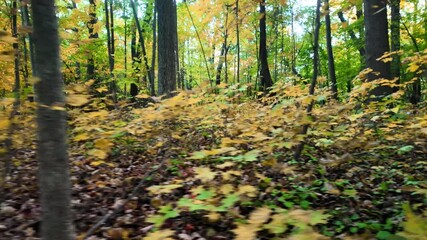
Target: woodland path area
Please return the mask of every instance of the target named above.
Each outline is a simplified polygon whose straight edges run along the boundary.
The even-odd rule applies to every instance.
[[[183,93],[161,103],[152,104],[147,108],[125,108],[109,112],[105,110],[85,112],[85,108],[72,110],[70,122],[70,153],[74,223],[80,240],[88,231],[92,234],[86,239],[156,239],[250,239],[256,235],[260,239],[326,239],[330,236],[343,239],[423,239],[425,232],[425,221],[420,214],[426,210],[425,194],[426,180],[426,150],[425,137],[411,134],[407,124],[420,119],[417,114],[405,116],[405,123],[387,122],[385,115],[374,118],[379,128],[387,131],[391,135],[374,136],[369,132],[372,116],[365,114],[344,116],[349,106],[339,105],[324,107],[339,109],[341,118],[327,123],[327,131],[323,132],[323,117],[331,118],[330,112],[317,111],[318,130],[308,135],[306,150],[297,162],[293,157],[293,146],[298,135],[288,134],[300,128],[290,117],[299,110],[294,105],[277,107],[256,101],[233,103],[236,99],[226,99],[203,92],[195,95]],[[30,147],[15,150],[13,171],[7,180],[0,218],[0,239],[37,239],[40,213],[36,176],[37,164],[30,135],[23,136],[35,125],[31,124],[18,132]],[[354,128],[357,141],[346,137]],[[335,133],[335,140],[328,142],[324,137]],[[384,114],[396,114],[386,110]],[[360,117],[358,122],[351,121]]]
[[[266,240],[270,239],[311,240],[336,239],[427,240],[427,1],[423,0],[173,0],[0,0],[0,240]]]

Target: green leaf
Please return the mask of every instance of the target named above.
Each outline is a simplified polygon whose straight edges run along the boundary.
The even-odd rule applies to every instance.
[[[248,162],[255,161],[256,161],[258,156],[261,151],[256,149],[250,151],[245,154],[244,155],[244,161]]]
[[[408,146],[404,146],[398,149],[397,152],[398,154],[402,154],[407,153],[413,150],[414,148],[414,146],[410,145],[406,145]]]
[[[198,196],[197,195],[196,199],[200,200],[204,200],[211,199],[214,195],[215,197],[215,193],[211,191],[207,190],[202,190]]]
[[[387,231],[379,231],[376,235],[377,238],[380,239],[388,239],[389,236],[391,236],[391,233]]]
[[[235,194],[231,194],[229,195],[221,201],[222,205],[221,204],[221,208],[229,209],[231,207],[238,201],[239,201],[239,195]]]
[[[193,152],[191,157],[188,157],[188,159],[192,159],[197,160],[203,159],[207,157],[207,154],[203,151],[195,151],[197,152]]]
[[[212,207],[204,204],[197,204],[193,202],[194,201],[188,198],[181,198],[178,202],[178,206],[182,207],[186,207],[190,210],[188,211],[206,210],[210,210],[211,208]]]

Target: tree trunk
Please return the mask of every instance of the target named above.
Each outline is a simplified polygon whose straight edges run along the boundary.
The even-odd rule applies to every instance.
[[[327,50],[328,58],[328,69],[329,81],[331,82],[332,98],[338,100],[338,93],[336,76],[334,58],[332,46],[331,25],[330,15],[329,11],[329,0],[325,0],[325,5],[326,16],[325,14],[326,34]]]
[[[134,1],[132,0],[130,2],[132,9],[133,15],[138,33],[139,37],[139,40],[142,52],[142,56],[144,63],[145,70],[144,72],[144,76],[147,76],[148,74],[149,81],[150,83],[155,81],[151,79],[151,75],[149,74],[150,68],[148,65],[147,52],[146,54],[145,42],[143,34],[143,30],[140,23],[138,19],[136,6]]]
[[[14,42],[13,44],[14,54],[15,54],[14,59],[14,68],[15,78],[15,87],[14,91],[16,104],[20,106],[20,90],[21,92],[20,85],[20,58],[20,54],[18,42]],[[12,35],[14,38],[18,38],[17,14],[18,12],[17,4],[17,0],[13,0],[12,5],[13,12],[12,19]]]
[[[221,74],[224,62],[224,58],[226,54],[227,50],[225,43],[223,43],[221,48],[221,52],[217,67],[216,74],[216,85],[219,85],[221,82]]]
[[[386,1],[384,0],[364,0],[365,24],[365,37],[366,63],[368,68],[372,69],[372,72],[368,74],[368,80],[371,81],[382,78],[385,79],[391,79],[391,74],[390,63],[377,60],[379,58],[389,51],[388,27]],[[371,90],[370,95],[374,95],[374,99],[369,100],[377,100],[394,92],[392,87],[382,85]]]
[[[317,0],[316,14],[314,34],[313,47],[313,75],[311,81],[309,92],[310,95],[314,95],[317,82],[318,73],[319,65],[318,67],[319,53],[319,43],[320,21],[320,16],[321,0]],[[299,159],[301,155],[304,148],[304,142],[301,142],[296,148],[294,155],[294,159],[297,160]],[[310,104],[308,106],[306,111],[308,115],[310,115],[314,106],[314,101],[312,100]],[[306,136],[309,126],[308,124],[305,124],[302,129],[301,134]]]
[[[240,38],[239,25],[240,27],[239,20],[239,0],[236,0],[236,12],[235,10],[236,18],[236,39],[237,57],[237,68],[236,79],[239,84],[240,80]]]
[[[87,22],[87,26],[89,33],[89,40],[90,38],[93,42],[94,40],[99,38],[98,32],[95,32],[94,29],[95,24],[97,24],[98,20],[96,14],[96,8],[97,8],[95,0],[89,0],[90,5],[89,8],[89,15],[90,19],[88,23]],[[92,51],[89,51],[88,54],[87,70],[86,74],[86,78],[87,80],[91,79],[95,79],[95,71],[96,71],[95,67],[95,63]]]
[[[174,29],[173,33],[174,43],[175,64],[176,66],[177,80],[178,88],[183,88],[183,86],[181,86],[181,78],[180,74],[179,53],[178,34],[177,27],[177,10],[176,3],[177,2],[173,1],[173,14],[172,18],[174,21],[173,25],[176,26]]]
[[[265,4],[265,0],[261,0],[260,3],[260,43],[259,47],[260,65],[260,73],[261,91],[266,92],[269,90],[267,89],[273,85],[273,84],[268,64],[268,59],[266,43],[266,17]]]
[[[158,15],[158,95],[165,95],[168,97],[172,97],[172,92],[176,90],[176,78],[177,74],[176,63],[176,56],[175,52],[177,52],[175,41],[175,34],[177,30],[176,21],[171,16],[176,16],[174,4],[174,0],[156,0],[156,4]]]
[[[57,18],[55,12],[56,9],[53,0],[32,0],[32,7],[34,26],[33,35],[34,39],[36,60],[35,65],[36,70],[40,79],[35,85],[38,104],[37,112],[38,138],[39,178],[39,186],[41,194],[42,217],[41,224],[41,231],[42,239],[47,240],[70,240],[75,239],[71,216],[71,192],[66,137],[66,113],[64,107],[65,101],[63,91],[63,83],[61,75],[60,66],[58,26]]]
[[[390,26],[391,38],[391,52],[395,52],[400,50],[400,18],[401,20],[400,13],[400,0],[391,0],[390,2],[391,14],[391,22]],[[391,74],[392,78],[397,78],[399,82],[400,76],[400,56],[398,53],[394,53],[396,54],[393,54],[393,59],[391,65]]]
[[[155,96],[155,68],[157,49],[157,12],[155,4],[155,0],[153,3],[154,4],[153,13],[153,21],[152,25],[153,33],[152,55],[152,58],[150,72],[151,77],[149,78],[150,84],[150,92],[151,96]]]

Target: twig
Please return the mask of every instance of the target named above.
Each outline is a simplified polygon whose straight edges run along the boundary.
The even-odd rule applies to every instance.
[[[145,184],[146,180],[146,178],[156,171],[158,170],[165,165],[166,161],[166,159],[164,159],[157,168],[152,169],[152,170],[145,173],[142,178],[132,192],[128,196],[128,197],[112,210],[98,220],[85,234],[83,238],[83,240],[85,240],[93,234],[100,227],[109,219],[123,210],[124,207],[129,201],[131,199],[135,196],[141,187]]]

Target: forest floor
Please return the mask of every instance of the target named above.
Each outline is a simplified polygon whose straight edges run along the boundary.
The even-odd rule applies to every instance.
[[[315,98],[302,94],[285,98],[279,94],[268,99],[244,100],[238,89],[232,89],[220,96],[215,96],[205,92],[194,94],[182,93],[173,98],[141,108],[136,105],[148,97],[142,94],[136,103],[121,105],[117,110],[107,111],[99,100],[94,100],[82,107],[70,109],[69,145],[74,221],[78,239],[181,239],[185,240],[211,239],[424,239],[427,235],[427,115],[426,107],[401,106],[389,109],[379,105],[356,112],[354,104],[324,103],[322,97]],[[14,145],[24,146],[13,151],[13,170],[4,185],[0,214],[0,239],[39,239],[40,210],[36,172],[37,164],[35,153],[35,126],[32,110],[21,114]],[[305,143],[304,151],[298,161],[293,157],[295,149],[302,139]],[[305,106],[312,100],[321,102],[310,115],[305,113]],[[305,137],[298,133],[305,124],[310,124],[310,130]],[[297,93],[291,89],[287,93]]]

